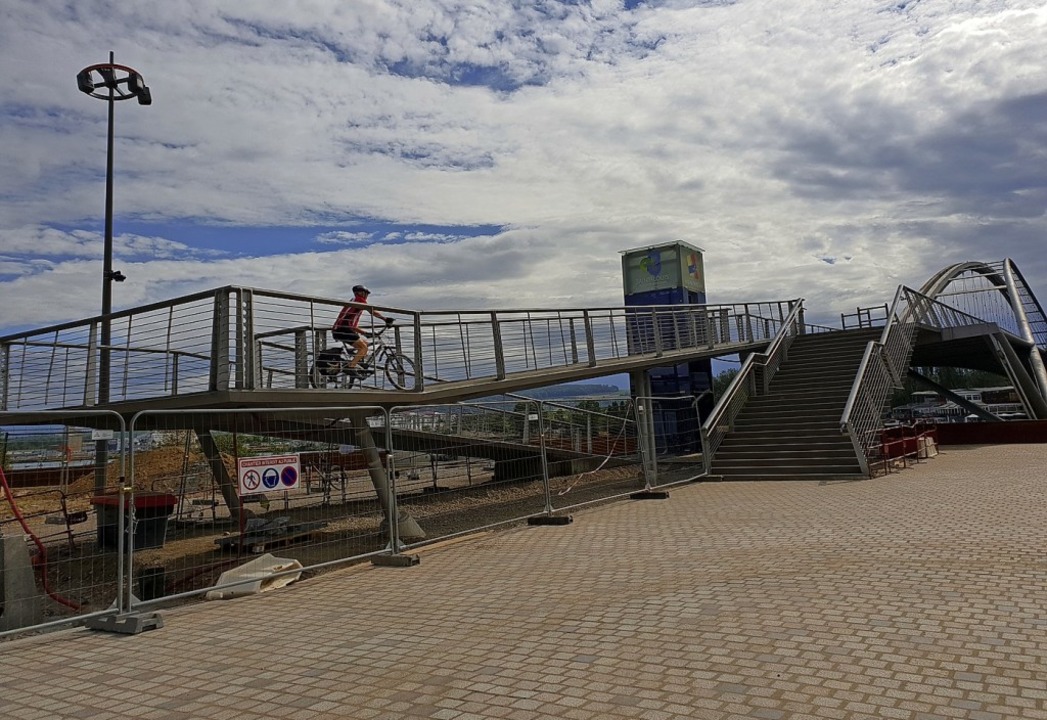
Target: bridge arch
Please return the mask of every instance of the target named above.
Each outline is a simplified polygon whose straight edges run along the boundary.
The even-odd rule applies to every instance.
[[[1047,316],[1013,259],[1007,259],[992,262],[966,261],[947,266],[928,279],[920,289],[921,293],[998,326],[1029,343],[1028,363],[1042,396],[1047,399],[1047,368],[1042,357],[1047,348]]]

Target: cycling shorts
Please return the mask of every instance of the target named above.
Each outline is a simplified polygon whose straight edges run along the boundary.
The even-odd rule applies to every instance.
[[[332,334],[333,338],[341,342],[353,343],[360,338],[360,333],[354,329],[333,329]]]

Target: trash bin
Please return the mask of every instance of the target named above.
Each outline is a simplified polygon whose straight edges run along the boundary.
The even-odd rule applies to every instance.
[[[139,549],[163,547],[166,537],[167,522],[177,503],[177,498],[171,494],[159,492],[139,492],[134,494],[134,506],[136,523],[134,533],[134,548]],[[97,513],[99,543],[101,547],[118,549],[119,496],[116,492],[91,497],[91,504],[95,506]],[[125,518],[125,532],[129,532],[130,518]],[[129,494],[124,497],[125,508],[129,505]]]

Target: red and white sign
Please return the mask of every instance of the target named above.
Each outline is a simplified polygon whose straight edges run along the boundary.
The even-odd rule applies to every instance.
[[[291,455],[242,458],[237,460],[238,490],[240,496],[273,491],[288,491],[298,489],[301,485],[299,481],[301,473],[299,455]]]

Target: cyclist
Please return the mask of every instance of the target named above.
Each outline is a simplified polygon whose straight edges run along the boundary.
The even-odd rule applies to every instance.
[[[388,325],[392,325],[394,320],[367,306],[367,299],[371,292],[366,286],[357,284],[352,288],[354,295],[353,304],[347,304],[341,311],[332,328],[332,336],[337,340],[351,345],[355,350],[355,355],[350,360],[346,372],[351,376],[359,376],[360,372],[356,367],[368,350],[368,345],[359,326],[360,319],[365,310],[378,319],[383,320]]]

